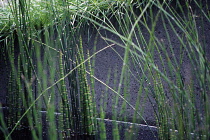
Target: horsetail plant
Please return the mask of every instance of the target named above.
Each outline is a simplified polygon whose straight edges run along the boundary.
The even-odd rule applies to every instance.
[[[68,101],[67,91],[65,82],[63,77],[64,77],[63,61],[62,59],[63,55],[61,51],[60,52],[60,57],[59,55],[60,62],[59,60],[60,70],[60,77],[62,80],[60,81],[61,87],[61,114],[62,114],[60,118],[62,119],[60,120],[61,126],[62,130],[63,128],[64,137],[66,137],[70,135],[69,131],[67,130],[71,128],[70,122],[69,118],[71,118],[70,116],[70,112],[69,108],[70,109]]]
[[[94,121],[95,123],[94,116],[93,101],[92,96],[90,92],[90,88],[87,81],[85,64],[83,63],[78,69],[79,88],[80,94],[80,102],[81,108],[80,106],[81,111],[82,127],[82,133],[86,135],[94,135],[95,133],[95,126]],[[82,43],[82,38],[80,37],[79,47],[77,47],[78,51],[77,65],[83,62],[84,62],[83,48]]]

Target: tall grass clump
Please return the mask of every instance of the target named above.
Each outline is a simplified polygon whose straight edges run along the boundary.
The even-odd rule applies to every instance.
[[[2,116],[6,113],[1,113],[1,129],[6,139],[10,139],[14,131],[22,129],[23,125],[27,127],[33,139],[83,139],[95,139],[109,139],[104,121],[111,112],[110,118],[112,123],[111,137],[116,140],[121,139],[136,139],[140,133],[135,124],[143,123],[155,139],[209,139],[210,122],[209,91],[210,78],[209,73],[209,51],[207,41],[208,37],[206,28],[210,25],[209,3],[200,0],[182,1],[173,0],[123,1],[65,1],[55,0],[34,2],[23,0],[9,2],[9,8],[4,10],[4,19],[0,33],[5,57],[8,57],[10,71],[7,96],[8,114],[4,120]],[[94,68],[99,58],[98,54],[106,50],[113,51],[120,62],[118,66],[112,66],[103,79],[98,78]],[[87,39],[93,39],[93,51],[88,51],[83,42],[83,32],[87,32]],[[97,33],[95,41],[91,35],[90,25]],[[125,131],[118,121],[130,123]],[[100,89],[100,94],[95,91],[97,84],[101,84],[104,92]],[[105,46],[99,46],[97,40],[105,42]],[[118,49],[123,49],[120,54]],[[111,102],[107,98],[111,96]],[[46,136],[43,132],[50,134]],[[151,116],[147,117],[150,112]]]
[[[204,2],[197,0],[181,2],[179,1],[156,1],[151,0],[146,2],[137,2],[132,5],[126,3],[116,3],[117,8],[110,8],[112,15],[108,16],[102,12],[102,18],[96,16],[92,14],[97,20],[81,15],[101,28],[110,32],[120,38],[120,42],[114,40],[108,36],[102,36],[108,43],[110,42],[124,48],[124,53],[122,58],[113,47],[113,50],[122,61],[121,73],[119,75],[118,85],[113,88],[98,79],[97,80],[106,87],[110,89],[115,95],[113,101],[112,120],[125,120],[118,114],[125,111],[125,104],[134,110],[133,121],[137,121],[139,117],[142,123],[148,124],[147,120],[143,117],[146,114],[140,113],[145,109],[143,108],[145,101],[141,98],[144,93],[153,108],[159,139],[209,139],[209,121],[209,93],[208,95],[209,71],[208,48],[205,42],[207,38],[205,34],[206,23],[209,26],[208,2]],[[130,103],[128,94],[132,95],[126,88],[126,80],[129,84],[130,79],[137,81],[139,88],[136,103]],[[119,129],[116,123],[113,124],[113,133],[114,139],[120,139],[119,134]],[[118,22],[114,25],[112,21],[113,17]],[[119,99],[124,100],[119,104]],[[127,77],[129,72],[131,78]],[[134,66],[135,71],[131,71]],[[122,86],[125,81],[124,88]],[[201,23],[199,26],[197,22]],[[161,33],[163,36],[158,35]]]

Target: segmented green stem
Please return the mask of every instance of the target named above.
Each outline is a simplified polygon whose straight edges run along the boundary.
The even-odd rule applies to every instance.
[[[68,115],[70,115],[69,110],[70,112],[69,107],[68,98],[66,86],[64,77],[63,58],[62,59],[63,55],[61,51],[60,50],[59,59],[60,73],[60,77],[62,80],[60,81],[61,89],[61,106],[62,120],[61,118],[62,122],[62,127],[64,130],[65,131],[70,128],[69,119],[70,116]],[[65,134],[66,136],[66,131]]]
[[[93,106],[92,102],[93,100],[91,96],[90,90],[88,84],[86,74],[86,70],[84,62],[78,69],[79,84],[80,92],[80,98],[82,114],[82,123],[84,128],[83,129],[83,133],[87,135],[93,135],[94,133],[94,123],[93,118],[94,120],[93,111]],[[77,61],[79,61],[76,63],[81,63],[85,61],[84,58],[82,42],[81,36],[80,38],[80,44],[78,50],[78,57],[79,57]]]

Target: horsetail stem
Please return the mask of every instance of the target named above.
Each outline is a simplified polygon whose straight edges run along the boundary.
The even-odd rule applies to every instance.
[[[64,74],[63,61],[63,54],[60,50],[59,57],[59,61],[60,73],[60,77],[62,80],[60,81],[61,87],[61,106],[62,120],[61,118],[62,122],[61,120],[62,124],[62,128],[64,129],[65,132],[69,127],[70,129],[69,113],[69,109],[68,98],[67,93],[66,86],[64,78]],[[69,133],[68,131],[67,133]]]

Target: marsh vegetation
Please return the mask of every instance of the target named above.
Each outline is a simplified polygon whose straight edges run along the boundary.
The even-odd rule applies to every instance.
[[[114,140],[122,139],[121,128],[116,121],[121,121],[135,123],[142,123],[147,126],[154,125],[157,130],[159,139],[199,139],[203,140],[210,139],[210,109],[209,105],[210,65],[210,48],[209,44],[210,24],[210,3],[206,0],[188,0],[184,1],[172,0],[128,0],[124,1],[96,0],[83,1],[79,0],[12,0],[5,4],[0,0],[0,50],[1,60],[7,67],[8,72],[0,77],[7,76],[8,82],[6,97],[6,101],[0,111],[0,128],[3,139],[14,139],[16,131],[23,131],[34,140],[47,139],[53,140],[62,139],[107,139],[106,125],[103,120],[107,118],[107,109],[112,115],[108,117],[112,120],[112,136]],[[125,139],[134,139],[139,130],[131,124],[123,133]],[[97,69],[98,63],[108,61],[110,65]],[[120,62],[118,66],[113,66],[110,57],[116,58]],[[101,53],[112,51],[112,56],[101,57]],[[151,112],[153,122],[146,117],[147,112]],[[103,70],[107,72],[99,78],[99,73]],[[100,45],[99,39],[103,41],[105,45]],[[152,135],[157,136],[151,128]],[[151,106],[149,111],[147,106]],[[92,45],[87,47],[88,43]]]

